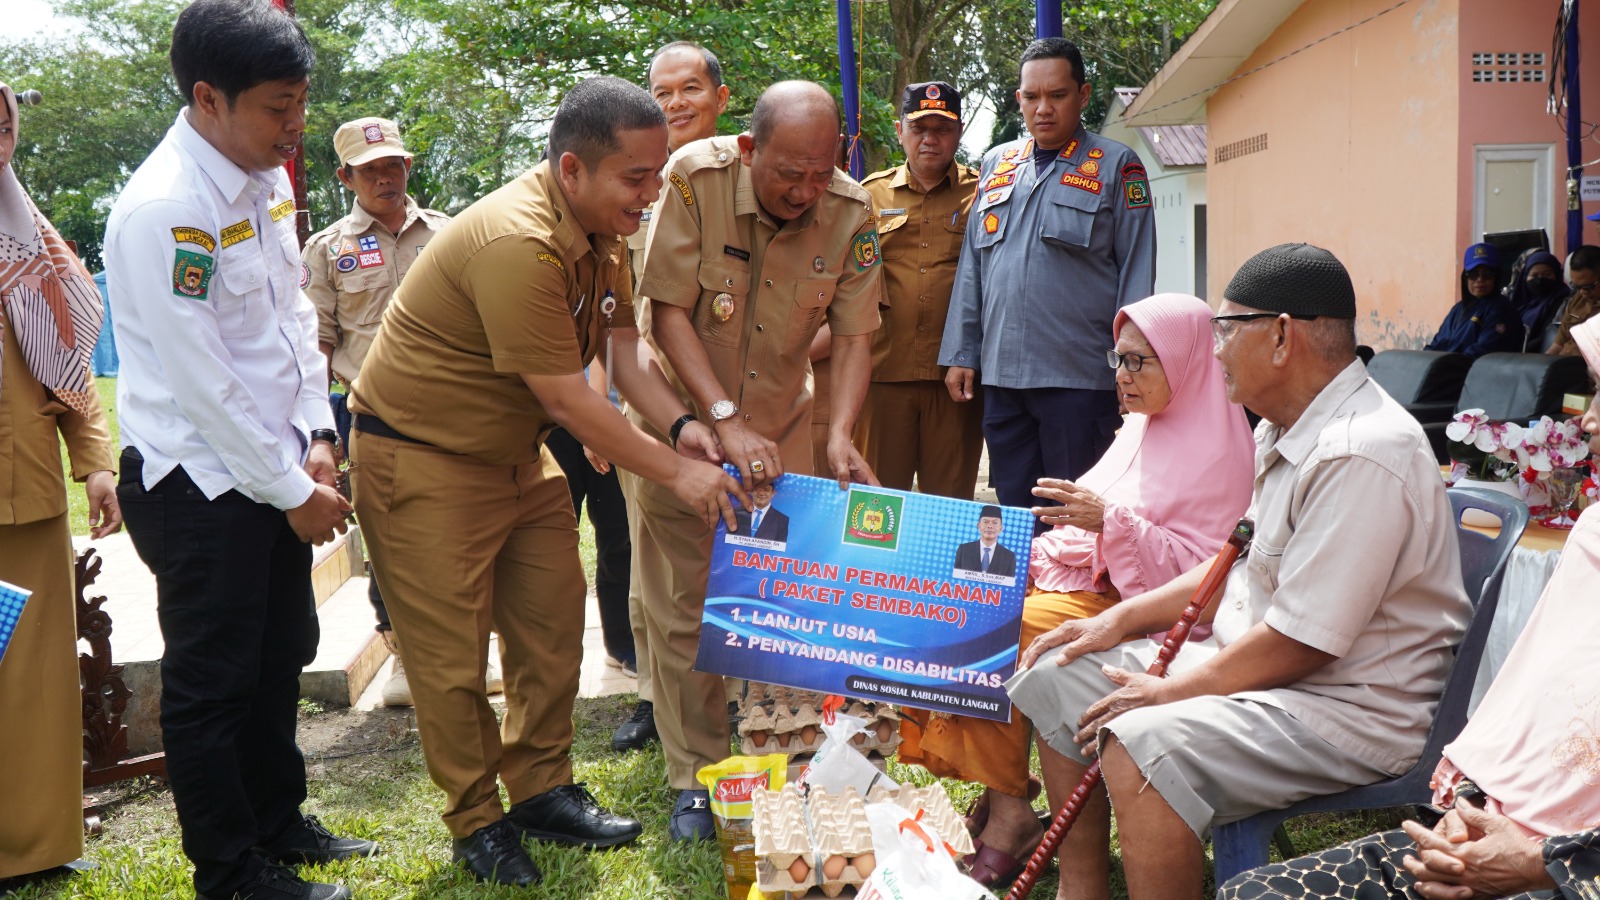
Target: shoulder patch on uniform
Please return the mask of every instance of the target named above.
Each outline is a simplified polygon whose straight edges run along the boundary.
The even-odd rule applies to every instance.
[[[225,227],[221,233],[221,247],[226,248],[256,236],[251,223],[246,219]]]
[[[565,268],[563,261],[556,255],[545,251],[541,251],[536,254],[537,260],[551,265],[564,272]]]
[[[1126,201],[1126,208],[1131,209],[1147,208],[1153,205],[1146,180],[1142,177],[1124,181],[1124,190]]]
[[[302,263],[301,272],[300,287],[303,289],[310,285],[312,274],[308,264]]]
[[[1062,175],[1059,183],[1098,195],[1102,190],[1102,184],[1099,180],[1087,177],[1076,172],[1067,172]]]
[[[694,201],[693,193],[685,178],[677,172],[671,172],[669,175],[669,180],[678,192],[686,206],[694,206]]]
[[[202,247],[209,253],[215,252],[216,246],[216,241],[208,232],[202,229],[193,227],[173,227],[171,231],[176,242],[181,243],[190,243]]]
[[[178,249],[175,254],[173,273],[173,291],[175,295],[201,300],[207,300],[209,285],[216,264],[210,255],[182,249]]]
[[[295,205],[293,199],[289,199],[269,209],[269,214],[273,222],[279,221],[295,212]]]
[[[1143,179],[1148,177],[1144,166],[1139,161],[1133,161],[1123,165],[1119,171],[1124,179]]]
[[[856,236],[851,245],[851,254],[858,271],[864,271],[878,264],[880,260],[880,249],[879,236],[875,228]]]

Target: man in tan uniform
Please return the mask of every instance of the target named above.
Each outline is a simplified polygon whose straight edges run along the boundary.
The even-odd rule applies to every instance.
[[[356,501],[383,590],[399,632],[430,775],[448,796],[443,818],[454,838],[453,854],[480,880],[527,886],[541,879],[518,836],[601,848],[631,841],[642,832],[638,822],[609,813],[573,778],[569,753],[582,647],[584,583],[574,514],[565,478],[541,439],[557,424],[615,463],[657,483],[703,525],[720,511],[731,528],[735,521],[726,490],[747,497],[719,468],[693,458],[716,454],[716,436],[700,422],[677,428],[678,456],[634,427],[585,381],[583,369],[610,342],[617,386],[663,430],[687,411],[647,351],[641,354],[633,316],[632,288],[620,235],[632,231],[661,190],[659,172],[667,156],[665,117],[644,91],[619,79],[604,77],[584,81],[568,92],[551,123],[548,160],[466,209],[433,241],[398,290],[353,388],[353,473]],[[507,695],[502,731],[483,686],[490,627],[499,632]],[[513,802],[508,816],[499,799],[497,775]]]
[[[849,439],[870,373],[870,343],[882,297],[877,238],[867,193],[833,166],[839,138],[837,105],[821,86],[803,82],[782,82],[767,89],[756,104],[749,133],[697,142],[679,150],[668,167],[667,190],[652,222],[640,290],[651,318],[647,336],[660,351],[699,420],[714,423],[724,456],[738,468],[747,487],[778,477],[784,471],[812,471],[807,352],[815,333],[825,320],[832,328],[834,430],[828,455],[833,478],[877,483]],[[637,484],[636,582],[642,591],[652,657],[654,697],[671,786],[682,790],[669,829],[675,840],[711,839],[714,831],[705,791],[696,789],[695,772],[730,752],[722,677],[693,671],[714,529],[654,483]]]
[[[722,66],[714,53],[691,41],[674,41],[655,52],[648,69],[648,90],[668,119],[668,148],[671,153],[690,143],[715,136],[719,116],[726,110],[731,90],[723,81]],[[657,738],[653,709],[648,636],[644,620],[638,578],[631,580],[629,595],[629,615],[634,644],[639,702],[630,716],[613,732],[612,747],[616,751],[638,750]],[[629,536],[636,554],[638,545],[637,516],[632,513],[636,477],[624,471],[619,476],[629,510]],[[627,239],[635,279],[641,275],[648,228],[643,226]],[[630,567],[636,572],[639,564],[636,560]]]
[[[884,485],[909,491],[915,482],[922,492],[966,499],[973,497],[982,445],[982,401],[955,403],[943,383],[944,371],[937,359],[969,211],[977,186],[978,170],[954,162],[961,135],[959,92],[946,82],[910,84],[902,94],[901,119],[894,125],[907,158],[905,164],[868,176],[863,182],[877,209],[889,306],[874,340],[872,380],[856,426],[855,441]]]
[[[413,155],[404,146],[395,122],[369,116],[342,124],[334,133],[334,146],[341,163],[335,175],[356,196],[351,213],[311,237],[302,250],[301,287],[317,309],[319,348],[330,361],[330,382],[336,379],[348,389],[364,360],[387,304],[416,257],[450,218],[445,214],[419,207],[406,190]],[[368,594],[377,619],[376,627],[396,661],[381,694],[388,706],[411,706],[410,688],[398,652],[398,645],[376,579],[370,579]],[[330,396],[341,444],[348,449],[350,424],[346,391]]]

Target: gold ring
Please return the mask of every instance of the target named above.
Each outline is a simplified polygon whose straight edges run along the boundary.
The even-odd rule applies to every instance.
[[[752,472],[759,473],[764,471],[764,463],[758,459],[750,463],[750,468]]]

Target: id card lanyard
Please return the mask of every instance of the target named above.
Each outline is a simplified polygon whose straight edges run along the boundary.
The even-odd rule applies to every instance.
[[[606,396],[610,397],[613,390],[612,331],[612,317],[617,304],[613,290],[607,289],[599,306],[599,310],[605,318],[606,327],[605,348]]]

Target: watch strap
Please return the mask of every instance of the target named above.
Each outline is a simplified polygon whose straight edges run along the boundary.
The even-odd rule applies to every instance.
[[[684,427],[691,422],[696,421],[696,417],[690,413],[686,413],[678,418],[673,424],[670,429],[669,435],[672,446],[676,449],[681,432]]]
[[[337,447],[340,443],[338,435],[336,431],[332,429],[313,429],[310,433],[309,437],[311,442],[321,441],[325,441]]]

